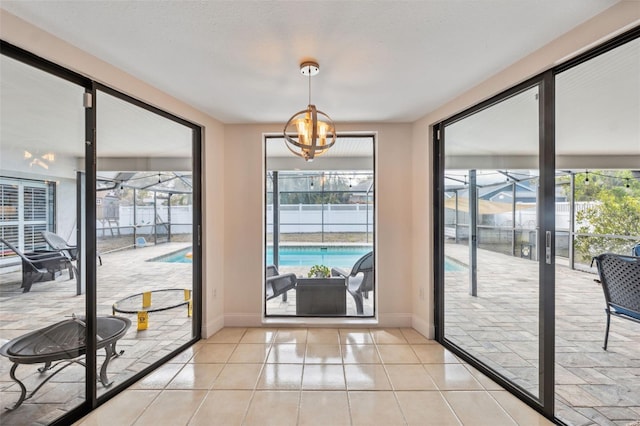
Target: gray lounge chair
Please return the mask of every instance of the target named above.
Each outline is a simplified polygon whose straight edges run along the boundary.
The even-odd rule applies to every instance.
[[[33,283],[55,280],[61,273],[62,269],[68,269],[69,273],[70,279],[74,279],[74,272],[75,268],[68,257],[56,251],[38,251],[26,253],[22,252],[4,239],[0,237],[1,242],[22,259],[22,287],[24,293],[29,292]]]
[[[52,232],[46,231],[42,231],[41,234],[46,242],[52,249],[60,252],[71,259],[73,261],[77,261],[78,249],[76,245],[69,245],[63,238],[56,234]],[[102,265],[102,260],[100,254],[98,254],[99,265]]]
[[[347,281],[347,290],[352,296],[356,304],[356,310],[358,315],[363,315],[363,298],[368,298],[368,293],[374,289],[374,261],[373,252],[369,252],[360,258],[354,265],[350,273],[348,273],[339,268],[332,268],[331,272],[331,276],[344,277]]]
[[[597,265],[606,303],[605,311],[607,315],[607,319],[605,337],[603,349],[607,349],[611,315],[621,318],[640,323],[640,257],[620,255],[609,253],[605,253],[593,258]]]
[[[294,273],[280,274],[274,265],[269,265],[266,269],[265,292],[266,300],[272,299],[282,294],[282,301],[287,301],[287,292],[290,290],[295,288],[297,282],[297,278]]]

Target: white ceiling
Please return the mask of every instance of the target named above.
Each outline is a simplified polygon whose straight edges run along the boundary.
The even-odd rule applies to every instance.
[[[620,166],[638,168],[640,155],[640,37],[557,75],[555,89],[556,104],[555,143],[557,156],[585,157],[590,156],[619,156],[635,159]],[[446,154],[450,156],[480,156],[493,157],[495,162],[512,161],[506,156],[529,156],[529,163],[520,166],[536,167],[539,141],[538,87],[536,86],[454,123],[445,128]]]
[[[116,66],[226,123],[283,122],[307,104],[307,80],[298,72],[298,65],[305,57],[319,60],[321,71],[312,81],[312,102],[338,122],[412,122],[614,4],[617,0],[549,0],[301,1],[2,1],[1,8]]]

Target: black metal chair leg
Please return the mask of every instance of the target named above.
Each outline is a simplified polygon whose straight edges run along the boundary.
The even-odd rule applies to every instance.
[[[14,410],[20,406],[23,402],[25,399],[27,391],[26,388],[22,382],[16,378],[15,373],[16,370],[19,364],[18,363],[14,363],[10,371],[10,377],[20,386],[21,390],[21,394],[19,400],[15,403],[13,407],[6,407],[6,410],[10,411]]]
[[[603,349],[607,351],[608,337],[610,326],[610,313],[608,309],[605,310],[605,311],[607,315],[607,319],[605,337]]]
[[[363,298],[361,293],[358,293],[354,295],[354,299],[356,306],[357,315],[363,315]]]
[[[104,361],[100,370],[100,381],[105,388],[109,386],[113,383],[108,380],[107,371],[108,364],[115,352],[115,349],[112,344],[105,345],[105,350],[106,356]]]
[[[41,367],[37,369],[40,373],[44,373],[46,371],[51,369],[52,367],[52,362],[50,361],[46,361],[43,367]]]

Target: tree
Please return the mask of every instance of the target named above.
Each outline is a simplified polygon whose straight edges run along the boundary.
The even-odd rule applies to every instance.
[[[587,174],[580,174],[576,176],[575,185],[575,201],[595,201],[594,205],[578,212],[576,216],[576,233],[581,234],[614,235],[635,237],[640,242],[640,181],[634,177],[630,170],[611,172],[591,171],[588,175],[588,183],[586,182]],[[634,241],[624,239],[599,236],[584,236],[576,238],[575,249],[583,262],[589,262],[592,257],[607,251],[622,254],[629,254]]]

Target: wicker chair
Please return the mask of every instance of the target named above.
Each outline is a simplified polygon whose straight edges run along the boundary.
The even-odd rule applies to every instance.
[[[603,349],[607,349],[611,315],[621,318],[640,323],[640,257],[621,255],[606,253],[593,258],[597,265],[600,278],[606,302],[606,306],[605,311],[607,315],[607,320],[604,344]]]

